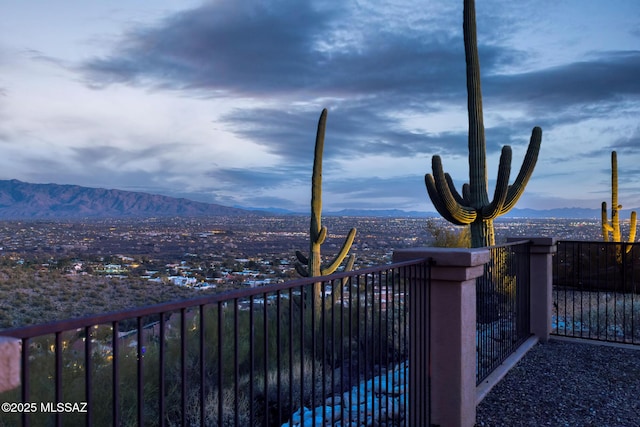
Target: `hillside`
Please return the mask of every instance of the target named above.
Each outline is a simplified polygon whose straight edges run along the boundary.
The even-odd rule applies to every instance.
[[[0,180],[0,219],[59,219],[120,217],[121,218],[148,217],[166,217],[179,216],[186,217],[209,216],[245,216],[256,214],[241,209],[183,199],[137,192],[98,188],[92,188],[73,185],[43,184],[33,184],[15,180]]]

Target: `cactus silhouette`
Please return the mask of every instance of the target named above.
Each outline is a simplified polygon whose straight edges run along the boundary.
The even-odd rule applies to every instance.
[[[322,166],[325,132],[327,116],[327,110],[323,108],[318,124],[315,145],[312,179],[311,213],[310,226],[310,248],[308,257],[296,250],[296,255],[299,262],[295,265],[297,272],[304,277],[314,277],[327,275],[335,272],[347,256],[356,235],[356,228],[351,228],[341,248],[335,258],[327,265],[322,266],[321,247],[327,237],[327,228],[321,224],[322,200]],[[320,282],[314,285],[313,298],[314,307],[320,308]],[[351,270],[356,259],[352,254],[347,261],[345,271]],[[334,299],[338,293],[334,292]]]
[[[619,217],[619,212],[622,207],[618,202],[618,182],[617,155],[616,151],[612,151],[611,156],[612,179],[611,186],[612,205],[611,208],[611,221],[609,222],[607,218],[607,206],[606,202],[602,201],[602,231],[604,242],[622,242]],[[631,211],[630,227],[628,243],[633,243],[635,240],[637,221],[637,215],[635,211]],[[631,252],[632,246],[627,246],[626,252]],[[616,256],[621,262],[619,250]]]
[[[479,62],[476,31],[475,5],[473,0],[464,0],[463,27],[465,50],[469,122],[469,183],[463,185],[461,194],[456,191],[451,175],[444,173],[440,157],[435,154],[432,158],[432,174],[425,174],[425,182],[428,193],[437,211],[450,222],[457,225],[470,225],[472,247],[491,246],[495,244],[493,221],[498,216],[506,213],[513,208],[523,192],[535,166],[541,144],[542,132],[539,127],[534,127],[521,169],[513,184],[509,185],[512,153],[510,146],[503,146],[501,154],[496,185],[492,202],[488,198],[488,184],[486,164],[486,144],[483,120]]]

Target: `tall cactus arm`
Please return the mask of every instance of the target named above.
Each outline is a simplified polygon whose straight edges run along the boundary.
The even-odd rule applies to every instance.
[[[533,128],[528,148],[519,173],[514,182],[510,187],[504,204],[499,214],[500,215],[507,213],[515,206],[518,200],[523,193],[526,186],[534,170],[537,161],[542,139],[542,132],[541,128],[537,126]]]
[[[618,176],[617,159],[617,155],[616,151],[612,151],[611,155],[612,175],[612,188],[611,225],[613,229],[612,234],[612,241],[617,242],[621,242],[620,221],[620,217],[619,215],[622,208],[622,205],[618,203]]]
[[[486,144],[484,124],[480,72],[480,64],[477,45],[477,38],[475,4],[474,0],[465,0],[463,10],[463,34],[465,50],[467,92],[468,126],[469,132],[468,136],[469,158],[469,184],[470,188],[468,204],[477,209],[488,205],[486,157]]]
[[[467,225],[473,220],[469,220],[469,222],[463,222],[458,219],[448,210],[447,206],[437,188],[433,176],[430,174],[425,174],[425,184],[430,198],[434,206],[438,212],[443,218],[452,223],[456,225]]]
[[[628,243],[634,243],[635,241],[637,225],[637,215],[636,211],[632,211],[631,213],[630,224],[629,236]],[[628,253],[632,250],[633,246],[629,244],[626,248],[626,253]]]
[[[308,261],[309,262],[307,257],[299,251],[296,251],[295,253],[298,260],[298,261],[304,265],[308,265]]]
[[[305,268],[302,264],[298,263],[296,263],[295,266],[295,268],[298,273],[301,277],[309,277],[310,275],[308,269]]]
[[[351,254],[347,260],[344,270],[346,271],[350,271],[353,269],[355,262],[355,255],[353,254]]]
[[[354,240],[356,233],[356,229],[352,228],[349,232],[340,250],[336,256],[330,264],[325,267],[321,269],[321,275],[326,275],[331,274],[335,272],[345,258],[349,251]]]
[[[425,183],[429,194],[438,212],[449,221],[457,225],[466,225],[472,223],[476,218],[477,214],[474,209],[458,202],[452,193],[451,189],[443,171],[441,160],[439,156],[436,155],[432,157],[432,163],[433,175],[429,174],[425,175]]]
[[[445,179],[450,190],[456,202],[462,205],[466,205],[468,204],[463,196],[460,195],[455,188],[455,185],[449,173],[445,173]],[[464,186],[463,184],[463,188],[464,190]]]
[[[322,226],[317,234],[313,239],[314,242],[319,245],[323,244],[326,238],[327,232],[327,228],[326,226]]]
[[[350,280],[348,276],[339,281],[339,284],[335,284],[331,294],[332,296],[332,300],[334,305],[343,298],[343,293],[344,287],[348,285]],[[345,265],[344,271],[352,271],[355,261],[355,255],[350,254]]]
[[[504,146],[502,149],[498,170],[498,174],[493,201],[487,206],[482,209],[482,216],[486,219],[495,219],[500,213],[507,197],[509,186],[510,167],[512,158],[511,146]]]
[[[452,223],[458,225],[466,225],[460,223],[448,212],[442,199],[436,188],[434,179],[431,174],[425,174],[425,183],[427,190],[429,196],[434,206],[437,211],[443,218]]]
[[[469,200],[471,200],[470,189],[470,187],[468,183],[464,183],[462,187],[462,196],[464,201],[465,201],[464,205],[469,205]]]
[[[602,233],[604,242],[609,242],[609,233],[613,231],[613,227],[609,224],[607,216],[607,204],[606,202],[602,202],[601,209],[601,219]]]
[[[322,167],[323,153],[327,115],[327,108],[323,109],[318,122],[315,145],[314,152],[314,158],[312,178],[311,213],[311,221],[310,225],[311,237],[310,235],[311,244],[321,244],[326,236],[326,228],[322,226],[321,222],[322,204]]]

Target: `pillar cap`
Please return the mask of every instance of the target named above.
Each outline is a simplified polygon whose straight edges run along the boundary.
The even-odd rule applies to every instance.
[[[447,248],[423,247],[421,248],[413,248],[401,249],[394,251],[393,257],[393,261],[396,262],[418,259],[430,258],[435,262],[435,266],[460,267],[472,267],[487,264],[490,260],[490,251],[486,248],[473,248],[469,249],[463,248]]]
[[[507,242],[529,241],[531,245],[530,248],[531,253],[536,254],[546,254],[555,253],[557,250],[557,243],[558,239],[555,237],[522,237],[518,238],[507,238]]]

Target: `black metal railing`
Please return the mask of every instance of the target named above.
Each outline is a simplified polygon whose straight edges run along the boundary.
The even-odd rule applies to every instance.
[[[530,259],[528,242],[514,242],[490,247],[491,259],[485,266],[483,277],[477,278],[476,293],[477,323],[476,337],[477,353],[476,381],[478,385],[525,341],[530,337]]]
[[[426,364],[421,371],[428,372],[428,337],[410,339],[408,299],[413,278],[430,278],[429,262],[423,260],[395,264],[251,289],[246,289],[194,299],[52,323],[0,331],[0,335],[22,339],[22,382],[19,388],[0,394],[2,402],[21,402],[22,414],[1,414],[6,425],[38,426],[42,425],[185,426],[269,426],[292,425],[299,420],[306,420],[303,425],[323,425],[341,420],[347,425],[369,425],[371,420],[390,426],[428,425],[420,414],[429,414],[429,390],[416,390],[428,396],[410,396],[421,403],[420,411],[408,411],[409,363],[410,345],[424,345],[426,350],[425,360],[410,362]],[[429,299],[423,299],[422,304],[429,307]]]
[[[640,344],[640,244],[615,243],[611,242],[559,241],[553,267],[553,303],[552,334],[563,336],[614,342]]]

